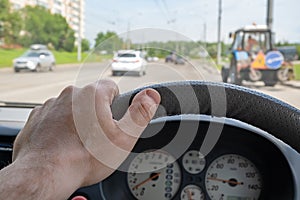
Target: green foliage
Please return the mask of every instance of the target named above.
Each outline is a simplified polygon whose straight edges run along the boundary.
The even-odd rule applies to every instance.
[[[77,52],[65,52],[57,51],[53,51],[53,53],[56,59],[56,63],[59,65],[61,64],[78,63],[77,56]],[[84,53],[81,55],[83,60],[88,56],[86,55],[88,54]]]
[[[147,56],[151,57],[155,56],[160,58],[164,58],[172,52],[177,52],[175,53],[184,57],[196,58],[200,58],[200,52],[202,54],[201,55],[205,55],[207,50],[208,55],[212,57],[216,57],[217,53],[217,44],[215,43],[204,43],[200,41],[197,42],[193,41],[170,41],[166,42],[149,42],[145,44],[135,44],[131,46],[136,47],[144,47],[147,52]],[[228,47],[224,44],[222,42],[222,55],[225,55],[227,51]],[[135,48],[138,49],[140,48]]]
[[[62,49],[66,51],[71,52],[74,48],[75,37],[74,34],[75,34],[74,30],[73,30],[70,28],[68,28],[67,32],[66,30],[66,34],[65,37],[60,41],[62,41],[62,45],[61,48],[57,48],[61,50]]]
[[[295,78],[296,80],[300,80],[300,64],[295,64],[294,67]]]
[[[61,50],[72,51],[74,47],[74,40],[75,42],[74,32],[67,23],[65,18],[60,15],[56,14],[51,14],[49,10],[47,10],[43,7],[32,7],[26,6],[22,11],[24,18],[24,25],[23,29],[25,33],[20,40],[21,44],[27,47],[31,44],[35,43],[44,44],[49,46],[53,46],[57,50]]]
[[[83,39],[81,45],[82,52],[89,51],[90,47],[90,44],[88,40],[87,39]]]
[[[22,27],[22,22],[21,17],[19,12],[12,12],[11,9],[10,4],[8,0],[0,0],[0,9],[1,7],[0,16],[0,39],[3,38],[5,43],[8,44],[15,44],[17,40]]]
[[[13,62],[12,64],[13,59],[14,59],[18,57],[23,54],[26,50],[24,49],[11,49],[3,50],[5,49],[0,49],[0,68],[5,67],[7,67],[12,66]]]
[[[109,32],[103,33],[101,32],[97,34],[97,36],[95,40],[95,50],[99,52],[104,50],[108,52],[110,54],[114,52],[112,51],[116,51],[123,48],[124,44],[123,40],[120,38],[118,36],[115,32],[107,31]]]
[[[89,40],[85,39],[82,39],[81,44],[81,52],[88,52],[90,49],[90,44]],[[73,52],[77,52],[78,50],[77,46],[75,46],[73,50]]]
[[[0,47],[0,68],[8,67],[12,67],[13,63],[12,64],[13,59],[14,59],[22,55],[28,49],[1,49]],[[56,63],[57,65],[64,64],[75,63],[79,63],[77,60],[77,52],[70,52],[52,51],[56,59]],[[104,60],[110,59],[112,55],[88,55],[90,54],[84,52],[83,54],[82,52],[82,60],[85,60],[85,62],[101,62]]]
[[[177,52],[175,53],[184,57],[196,58],[200,58],[200,51],[202,55],[208,53],[211,57],[215,58],[217,54],[217,43],[204,43],[200,41],[197,42],[193,41],[169,41],[165,42],[150,42],[143,44],[131,44],[131,49],[138,49],[142,50],[143,49],[147,51],[147,56],[152,57],[157,56],[155,57],[164,58],[172,52]],[[95,40],[95,49],[97,53],[105,49],[109,55],[114,51],[122,49],[126,49],[126,43],[115,33],[109,31],[105,33],[103,32],[99,32]],[[222,56],[227,56],[229,47],[222,42]]]
[[[4,15],[6,13],[7,14],[10,8],[10,5],[8,0],[0,0],[0,4],[1,10],[0,16]]]
[[[297,44],[296,47],[298,56],[298,60],[300,60],[300,44]],[[300,79],[300,78],[299,77],[299,79]]]

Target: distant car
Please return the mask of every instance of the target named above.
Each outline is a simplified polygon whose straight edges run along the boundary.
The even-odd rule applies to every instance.
[[[165,61],[166,63],[171,62],[173,63],[173,61],[174,63],[177,57],[174,53],[170,53],[172,54],[167,55],[165,59]]]
[[[159,58],[157,57],[147,57],[147,61],[150,62],[158,62],[159,60]]]
[[[168,63],[170,62],[176,64],[185,64],[185,60],[181,57],[176,55],[175,53],[170,53],[172,54],[167,55],[165,59],[165,62]]]
[[[143,57],[140,51],[130,50],[120,50],[114,58],[112,64],[111,63],[112,75],[115,76],[120,74],[129,73],[134,73],[140,76],[142,76],[146,74],[146,67],[147,63]]]
[[[170,62],[174,62],[173,61],[172,55],[168,55],[167,57],[166,55],[165,61],[166,63]]]
[[[174,62],[174,64],[178,64],[183,65],[185,64],[185,60],[181,57],[178,56],[178,58],[177,56]]]
[[[298,59],[298,57],[297,50],[295,46],[285,46],[281,47],[278,47],[277,50],[281,52],[284,57],[284,59],[286,62],[290,62]]]
[[[54,56],[51,51],[47,50],[44,46],[41,45],[39,49],[37,45],[32,45],[30,50],[26,52],[20,57],[13,60],[13,64],[14,70],[15,72],[19,72],[21,70],[28,70],[36,72],[39,71],[45,70],[52,71],[55,65],[56,61]]]

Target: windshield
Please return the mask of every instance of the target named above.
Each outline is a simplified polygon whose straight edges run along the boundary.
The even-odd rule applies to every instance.
[[[270,37],[269,32],[259,32],[253,33],[249,32],[247,33],[246,33],[244,37],[245,37],[244,42],[244,48],[248,50],[249,51],[253,52],[257,52],[260,50],[264,51],[271,49],[271,44],[269,39]],[[251,41],[255,41],[255,44],[251,44]]]
[[[22,57],[38,57],[41,55],[39,53],[32,51],[27,51],[26,53],[21,56]]]
[[[118,57],[125,58],[132,58],[137,56],[134,54],[130,54],[126,53],[128,54],[124,54],[120,53],[122,54],[118,54]]]
[[[277,0],[272,7],[274,11],[268,16],[268,1],[255,0],[237,1],[232,0],[220,1],[197,0],[177,1],[165,0],[143,1],[134,1],[128,5],[128,1],[115,0],[111,1],[105,0],[100,2],[96,0],[58,1],[47,1],[22,2],[14,0],[0,0],[1,9],[0,16],[0,101],[42,103],[49,98],[58,96],[64,87],[71,85],[80,87],[100,79],[111,79],[117,83],[121,93],[145,86],[163,82],[194,80],[217,82],[225,82],[244,86],[268,94],[299,108],[300,68],[299,54],[300,50],[299,23],[292,23],[300,17],[298,10],[300,5],[298,0]],[[17,60],[20,57],[40,57],[39,52],[32,50],[32,46],[51,53],[41,56],[38,62]],[[296,50],[291,53],[282,50],[289,46]],[[252,31],[238,31],[247,27]],[[124,58],[135,58],[139,59],[117,59],[117,57]],[[255,31],[255,29],[269,31]],[[238,54],[235,50],[243,52]],[[273,47],[270,42],[275,42]]]

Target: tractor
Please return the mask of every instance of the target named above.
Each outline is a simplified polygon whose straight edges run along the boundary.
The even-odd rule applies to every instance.
[[[266,86],[274,86],[277,82],[286,79],[283,77],[284,63],[284,57],[281,52],[274,47],[274,36],[271,30],[265,25],[249,25],[251,26],[246,26],[234,32],[234,34],[230,33],[228,37],[233,38],[233,42],[229,52],[231,52],[230,59],[230,65],[222,67],[222,78],[224,82],[241,85],[243,80],[254,82],[263,81]]]

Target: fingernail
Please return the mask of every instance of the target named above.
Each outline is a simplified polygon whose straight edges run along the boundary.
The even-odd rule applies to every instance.
[[[149,96],[152,100],[153,98],[153,101],[157,104],[159,104],[161,100],[160,94],[155,90],[153,89],[147,89],[146,93],[148,97]]]

